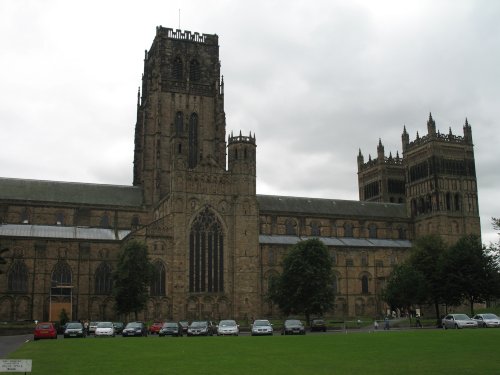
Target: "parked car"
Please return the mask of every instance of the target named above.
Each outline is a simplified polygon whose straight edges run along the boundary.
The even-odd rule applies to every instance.
[[[464,314],[449,314],[442,319],[442,325],[444,329],[453,328],[457,329],[464,328],[477,328],[478,326],[477,322],[471,319],[468,315]]]
[[[124,329],[123,328],[122,335],[123,337],[134,336],[146,336],[148,335],[148,331],[146,325],[142,322],[136,321],[138,322],[129,322]]]
[[[163,322],[157,321],[156,320],[149,328],[149,333],[152,334],[158,334],[163,325]]]
[[[212,328],[209,323],[208,321],[194,321],[189,325],[187,333],[188,336],[212,336],[213,334]]]
[[[47,322],[41,322],[43,323],[39,323],[35,326],[34,333],[34,339],[35,341],[41,339],[57,339],[57,330],[54,324],[55,323]]]
[[[186,320],[183,320],[179,321],[179,323],[181,325],[183,332],[183,333],[187,334],[187,331],[189,326],[189,322]]]
[[[95,337],[115,337],[115,330],[113,322],[99,322],[95,330]]]
[[[175,322],[165,322],[160,330],[159,329],[158,335],[161,337],[171,335],[169,336],[182,337],[183,335],[183,331],[182,327],[179,323]]]
[[[93,335],[95,332],[95,330],[97,326],[98,322],[96,321],[91,321],[89,324],[88,333],[89,335]]]
[[[115,334],[121,334],[124,328],[124,323],[122,322],[113,322],[113,325],[115,329]]]
[[[296,319],[291,319],[289,320],[285,320],[284,325],[283,323],[282,335],[295,335],[293,334],[305,335],[305,328],[301,321]]]
[[[70,322],[66,324],[66,328],[64,334],[64,338],[69,338],[73,337],[78,338],[82,338],[86,337],[86,333],[84,328],[82,324],[79,322]]]
[[[326,323],[323,319],[313,319],[310,324],[310,331],[319,331],[326,332],[327,328]]]
[[[478,323],[478,327],[486,328],[491,327],[500,327],[500,318],[496,315],[492,313],[485,313],[481,314],[476,314],[472,319],[476,321]]]
[[[253,336],[262,335],[273,335],[273,328],[271,323],[267,320],[255,320],[252,325],[251,331],[251,335]]]
[[[229,335],[238,336],[239,334],[239,326],[236,322],[235,320],[221,320],[218,325],[217,330],[217,334],[218,336]]]

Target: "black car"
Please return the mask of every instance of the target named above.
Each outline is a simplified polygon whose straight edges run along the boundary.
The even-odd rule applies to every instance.
[[[194,321],[189,325],[187,333],[188,336],[212,336],[213,334],[213,329],[209,321]]]
[[[183,333],[187,334],[188,329],[189,325],[189,322],[186,320],[182,320],[178,322],[181,326],[183,331]]]
[[[113,324],[115,331],[116,334],[121,334],[124,328],[124,323],[122,322],[113,322]]]
[[[146,336],[148,335],[148,331],[146,325],[142,322],[129,322],[124,329],[123,328],[122,335],[123,337],[134,336]]]
[[[293,319],[289,319],[291,320],[285,320],[284,325],[283,323],[282,335],[295,335],[293,334],[305,335],[305,328],[301,321],[299,320]]]
[[[319,331],[326,332],[327,329],[325,321],[322,319],[314,319],[311,321],[310,330],[313,331]]]
[[[78,338],[83,338],[86,336],[86,332],[83,326],[80,322],[70,322],[65,325],[66,327],[64,333],[64,338],[69,338],[73,337]]]
[[[183,331],[182,327],[179,323],[175,322],[165,322],[160,330],[159,329],[158,335],[161,337],[171,335],[169,336],[182,337],[183,335]]]

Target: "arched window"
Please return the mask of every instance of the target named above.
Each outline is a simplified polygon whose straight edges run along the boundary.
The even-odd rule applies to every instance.
[[[321,236],[320,228],[318,222],[315,221],[311,223],[311,236],[315,236],[317,237]]]
[[[153,265],[153,271],[150,286],[150,296],[165,296],[166,292],[165,293],[166,277],[166,272],[165,267],[161,261],[156,261]]]
[[[285,234],[288,235],[296,235],[296,224],[294,220],[288,219],[285,222]]]
[[[344,226],[344,237],[353,237],[353,229],[352,224],[348,223],[345,223]]]
[[[189,240],[189,288],[190,292],[224,292],[224,238],[221,224],[214,214],[206,207],[197,217],[194,221],[191,228]]]
[[[176,80],[182,80],[183,76],[183,63],[180,57],[178,55],[174,60],[173,64],[172,65],[172,78]]]
[[[366,252],[362,252],[361,257],[361,265],[365,267],[368,266],[368,256]]]
[[[24,262],[17,260],[12,265],[9,271],[8,278],[8,292],[28,292],[28,270]]]
[[[64,214],[61,212],[60,212],[56,214],[56,225],[64,225]]]
[[[368,284],[369,280],[368,281],[368,276],[364,275],[361,278],[361,290],[362,294],[368,294],[369,292],[368,288]]]
[[[136,215],[135,214],[132,218],[131,223],[131,228],[133,229],[137,229],[139,226],[140,220],[139,222],[139,217]]]
[[[188,165],[190,169],[195,168],[198,162],[198,116],[196,113],[192,113],[190,117],[189,126],[189,150]]]
[[[370,224],[369,227],[369,238],[377,238],[377,226],[374,224]]]
[[[446,210],[450,211],[451,209],[451,203],[452,205],[451,198],[451,194],[452,193],[448,192],[445,197],[446,201]]]
[[[51,290],[52,295],[57,296],[67,296],[71,295],[71,291],[70,287],[72,286],[72,273],[70,268],[66,261],[59,261],[55,266],[52,273],[51,280],[52,287]]]
[[[456,211],[460,211],[461,209],[461,204],[460,194],[458,193],[457,192],[454,196],[454,210]]]
[[[183,121],[183,113],[179,111],[179,112],[176,113],[175,122],[175,131],[177,136],[181,136],[182,135],[184,130]]]
[[[103,228],[110,228],[110,220],[109,215],[110,214],[106,213],[101,217],[100,223],[100,227]]]
[[[104,262],[100,264],[95,273],[95,294],[110,294],[112,290],[113,281],[112,280],[112,271],[111,266],[107,263]]]
[[[189,75],[190,77],[190,81],[199,81],[200,79],[200,65],[198,61],[196,60],[191,60],[190,65],[190,71]]]

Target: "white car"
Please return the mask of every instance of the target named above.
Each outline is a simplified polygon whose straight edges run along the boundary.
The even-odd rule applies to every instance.
[[[96,327],[95,332],[95,337],[114,337],[115,335],[115,330],[114,326],[112,322],[99,322]]]
[[[478,326],[477,322],[471,319],[468,315],[464,314],[448,314],[442,321],[443,328],[447,329],[450,328],[460,329],[461,328],[477,328]]]
[[[273,335],[273,328],[271,323],[267,320],[255,320],[253,324],[252,325],[251,334],[252,336],[263,335]]]
[[[219,323],[217,330],[217,334],[218,336],[229,335],[238,336],[239,334],[239,327],[235,320],[221,320]]]
[[[487,328],[488,327],[496,327],[494,328],[500,327],[500,319],[497,315],[490,313],[486,313],[482,314],[476,314],[472,319],[476,321],[477,322],[479,327]]]

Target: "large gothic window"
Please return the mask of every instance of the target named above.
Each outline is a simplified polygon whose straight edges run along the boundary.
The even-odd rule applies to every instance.
[[[198,160],[198,116],[195,112],[190,116],[189,125],[189,158],[188,160],[189,168],[193,168],[196,167]]]
[[[156,261],[153,265],[153,271],[150,286],[150,296],[164,296],[165,294],[166,274],[165,267],[162,262]]]
[[[99,266],[96,271],[95,276],[95,294],[101,295],[104,294],[110,294],[112,290],[112,273],[111,266],[107,263],[102,262]]]
[[[71,295],[71,291],[70,287],[72,286],[72,275],[71,270],[68,264],[64,261],[59,261],[55,266],[53,270],[51,280],[52,286],[51,291],[52,295],[57,295],[62,296],[67,295],[67,296]]]
[[[363,294],[368,294],[369,292],[368,288],[369,282],[368,276],[364,275],[361,278],[361,289]]]
[[[28,270],[24,262],[18,260],[14,262],[9,271],[8,278],[8,288],[9,292],[28,292]]]
[[[214,214],[207,208],[194,220],[191,228],[189,242],[189,288],[190,292],[220,292],[224,291],[224,238],[221,224]]]

